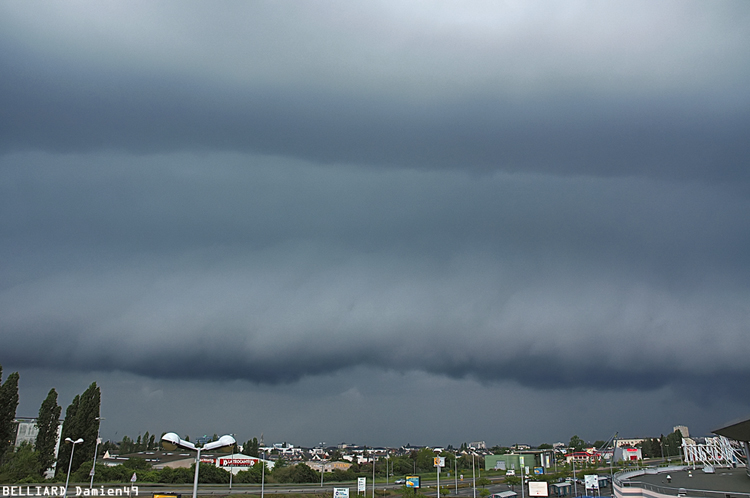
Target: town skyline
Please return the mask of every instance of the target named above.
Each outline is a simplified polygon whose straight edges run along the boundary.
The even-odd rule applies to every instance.
[[[334,439],[372,444],[550,441],[574,434],[593,440],[614,434],[660,434],[676,423],[701,434],[750,412],[750,145],[750,2],[681,0],[404,2],[396,0],[299,2],[269,0],[77,2],[0,2],[0,352],[4,375],[20,372],[20,417],[34,414],[52,386],[64,408],[94,380],[101,388],[105,438],[155,428],[187,434],[250,432],[309,445]]]

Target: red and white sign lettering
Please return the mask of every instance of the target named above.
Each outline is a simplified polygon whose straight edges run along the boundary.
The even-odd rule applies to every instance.
[[[251,467],[260,461],[256,458],[219,458],[219,466],[224,467]]]

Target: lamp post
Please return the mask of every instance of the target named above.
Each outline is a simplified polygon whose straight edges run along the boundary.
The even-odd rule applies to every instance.
[[[232,481],[234,470],[234,462],[235,448],[236,447],[232,446],[232,451],[230,469],[229,489],[231,490],[232,488]],[[232,437],[235,437],[235,434],[231,434]]]
[[[433,450],[435,451],[436,456],[434,460],[434,463],[437,470],[436,472],[437,480],[437,498],[440,498],[440,473],[441,467],[439,458],[440,451],[437,449]]]
[[[325,461],[322,457],[320,461],[321,463],[321,472],[320,470],[321,476],[321,481],[320,485],[322,489],[324,483]],[[325,456],[325,447],[326,443],[324,442],[320,442],[321,451],[321,455]]]
[[[95,465],[97,456],[98,446],[100,442],[100,426],[101,420],[105,419],[102,417],[97,417],[94,419],[98,421],[97,434],[94,457],[92,467],[90,474],[91,478],[90,485],[90,490],[93,486],[93,482],[95,473]]]
[[[475,455],[474,448],[471,448],[472,452],[472,465],[473,485],[473,498],[476,498],[476,483],[475,462]]]
[[[204,444],[202,447],[196,447],[193,443],[181,439],[177,434],[173,433],[167,433],[162,436],[161,441],[163,448],[168,451],[173,451],[179,448],[196,451],[196,463],[193,488],[193,498],[197,498],[197,491],[201,451],[205,450],[208,451],[233,446],[236,442],[235,438],[229,435],[222,436],[216,441]]]
[[[264,498],[264,487],[265,463],[265,451],[262,449],[260,450],[261,454],[262,473],[261,492],[261,498]]]
[[[64,440],[72,444],[70,459],[67,474],[65,488],[65,495],[67,498],[67,493],[72,463],[73,456],[76,444],[79,444],[83,442],[83,438],[79,438],[75,441],[68,437]]]
[[[455,490],[457,496],[458,494],[458,482],[457,461],[458,455],[457,452],[454,456],[454,474]]]

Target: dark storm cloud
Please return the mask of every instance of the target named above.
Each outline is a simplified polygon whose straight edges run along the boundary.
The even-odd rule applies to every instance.
[[[0,2],[0,363],[9,370],[22,367],[42,398],[54,376],[71,398],[98,375],[117,393],[108,399],[113,426],[157,414],[162,423],[172,423],[180,399],[210,399],[211,410],[188,410],[196,426],[232,405],[219,419],[286,413],[285,421],[264,419],[306,438],[330,419],[330,406],[340,406],[352,435],[386,407],[410,405],[399,413],[403,433],[429,435],[445,428],[413,421],[445,409],[445,425],[465,425],[465,406],[487,405],[483,429],[497,432],[497,418],[511,417],[534,435],[540,426],[586,423],[608,433],[612,419],[638,432],[684,414],[713,427],[712,406],[746,408],[750,315],[750,185],[746,163],[750,130],[748,2],[518,2],[469,2],[422,5],[406,2],[300,4],[277,2],[48,3],[44,11],[20,2]],[[611,412],[584,417],[568,397],[594,393]],[[616,413],[622,405],[649,405],[648,414]],[[515,396],[519,413],[510,413],[504,398]],[[338,438],[341,420],[334,420],[330,438]],[[462,400],[446,409],[445,398]]]
[[[532,30],[510,44],[524,53],[511,53],[506,39],[498,33],[475,33],[459,23],[447,32],[423,33],[419,27],[404,27],[380,11],[373,24],[386,26],[405,37],[402,48],[372,62],[374,68],[355,58],[374,54],[389,42],[365,31],[352,48],[330,48],[329,43],[350,36],[351,25],[324,18],[334,32],[327,38],[318,34],[291,46],[274,46],[244,33],[218,43],[207,38],[227,59],[218,68],[196,51],[181,63],[168,59],[176,49],[168,43],[150,49],[133,40],[130,47],[115,38],[103,40],[100,51],[81,45],[80,53],[67,54],[54,45],[56,31],[62,44],[80,45],[82,41],[59,29],[30,44],[17,27],[8,29],[0,62],[2,67],[0,148],[5,151],[39,149],[54,152],[80,152],[111,149],[141,153],[212,150],[227,150],[298,157],[313,161],[476,170],[534,171],[558,174],[633,175],[742,182],[749,178],[742,159],[750,153],[750,100],[745,89],[750,82],[745,56],[748,46],[735,36],[749,10],[741,4],[729,4],[733,9],[715,9],[705,20],[688,8],[658,14],[680,16],[659,27],[674,30],[675,41],[649,32],[644,41],[593,32],[582,39],[548,21],[528,21]],[[631,53],[617,42],[653,43],[652,53],[634,66]],[[408,66],[418,54],[435,63],[435,67]],[[418,35],[437,38],[435,50],[415,42]],[[560,41],[578,48],[554,60]],[[280,65],[305,56],[309,58],[297,71]],[[414,71],[412,84],[400,83],[399,71]],[[697,51],[691,55],[680,52],[679,40]],[[142,54],[147,64],[134,65],[131,53]],[[82,25],[80,39],[94,36]],[[605,47],[590,51],[593,39]],[[471,59],[476,66],[465,67],[465,59]],[[478,39],[461,39],[470,32]],[[208,18],[224,19],[214,11]],[[157,70],[153,59],[165,64]],[[704,41],[700,49],[692,38]],[[157,37],[147,29],[147,39]]]
[[[40,360],[49,367],[128,371],[151,377],[245,379],[263,383],[283,383],[363,365],[398,371],[418,370],[454,377],[495,381],[511,379],[533,386],[655,389],[664,386],[748,376],[741,363],[748,323],[749,200],[716,187],[632,179],[567,179],[511,175],[472,177],[458,173],[326,168],[268,158],[227,155],[195,157],[183,155],[135,159],[116,156],[51,158],[43,155],[17,155],[4,158],[3,219],[5,275],[0,302],[4,329],[15,331],[4,350],[5,362],[35,364],[35,345],[61,341],[61,355]],[[708,362],[696,371],[695,358]],[[590,361],[569,365],[576,356]]]
[[[149,81],[122,74],[112,77],[117,83],[62,73],[34,75],[32,81],[5,78],[2,93],[3,118],[0,145],[6,152],[34,148],[55,152],[75,152],[110,149],[144,153],[170,152],[180,150],[227,150],[293,156],[320,161],[476,170],[538,171],[558,174],[635,175],[739,181],[749,180],[742,161],[750,152],[750,107],[743,102],[735,115],[727,116],[723,110],[692,109],[691,101],[701,97],[691,94],[667,103],[641,99],[598,98],[585,95],[558,95],[521,103],[483,96],[463,96],[428,108],[363,96],[344,96],[301,89],[280,90],[260,87],[251,93],[240,88],[228,93],[220,88],[195,88],[188,82],[175,80]],[[4,74],[17,74],[17,69],[5,64]],[[68,91],[59,90],[60,78]]]

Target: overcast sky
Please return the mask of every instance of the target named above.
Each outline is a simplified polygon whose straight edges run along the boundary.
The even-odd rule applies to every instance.
[[[744,1],[496,2],[291,2],[77,1],[42,3],[18,1],[0,4],[0,365],[21,374],[19,416],[35,416],[49,388],[57,388],[63,409],[94,380],[102,387],[102,433],[108,438],[175,431],[183,435],[234,433],[243,441],[264,434],[265,442],[454,445],[482,439],[490,445],[600,439],[664,435],[681,423],[699,435],[750,412],[750,41],[750,3]]]

